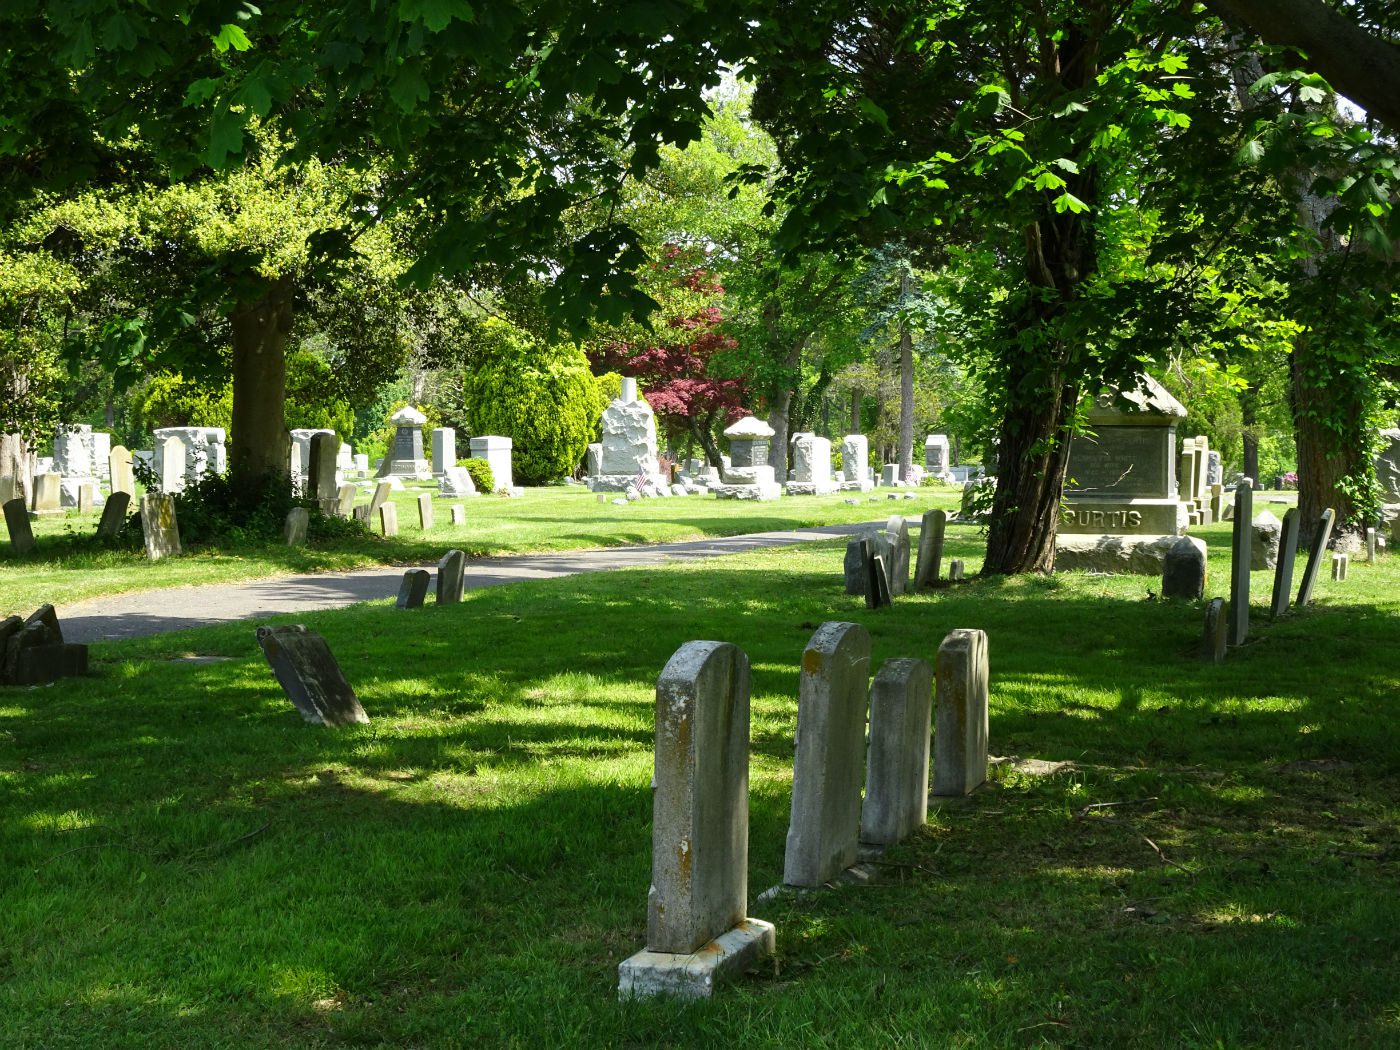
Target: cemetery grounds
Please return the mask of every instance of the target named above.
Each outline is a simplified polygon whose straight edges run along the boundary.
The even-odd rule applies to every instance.
[[[461,605],[395,611],[392,600],[295,618],[325,636],[373,722],[332,732],[303,725],[259,656],[250,623],[93,646],[93,677],[0,692],[0,853],[6,866],[0,890],[0,1047],[929,1046],[1400,1046],[1400,770],[1397,637],[1400,559],[1353,563],[1345,583],[1320,580],[1314,606],[1268,624],[1269,571],[1254,572],[1252,636],[1220,666],[1197,661],[1202,606],[1156,599],[1157,579],[1077,575],[979,580],[903,598],[875,613],[842,592],[843,540],[692,563],[470,591]],[[866,624],[875,657],[932,656],[949,629],[976,626],[990,636],[992,754],[1009,757],[973,797],[931,812],[929,825],[883,858],[878,881],[751,903],[750,914],[777,924],[778,958],[706,1002],[617,1002],[617,964],[643,945],[650,864],[652,710],[655,678],[673,651],[692,638],[735,641],[751,656],[753,671],[749,901],[780,880],[790,797],[799,657],[811,633],[827,619]],[[657,501],[622,509],[543,495],[537,535],[527,499],[507,509],[523,518],[467,532],[473,545],[550,533],[601,543],[682,537],[701,501]],[[841,501],[782,500],[779,507],[734,507],[729,523],[799,512],[841,521]],[[1228,590],[1230,524],[1192,530],[1211,546],[1207,597]],[[950,525],[947,554],[978,570],[983,542],[976,527]],[[849,507],[853,521],[953,504],[942,498]],[[464,541],[431,535],[396,557],[425,561]]]

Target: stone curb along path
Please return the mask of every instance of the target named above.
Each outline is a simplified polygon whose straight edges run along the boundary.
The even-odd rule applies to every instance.
[[[125,640],[241,620],[338,608],[395,595],[406,567],[383,566],[349,572],[282,576],[234,584],[213,584],[176,587],[82,600],[60,609],[65,641],[85,643]],[[683,542],[541,554],[468,559],[464,587],[474,589],[535,580],[709,558],[851,535],[883,525],[879,522],[756,533]]]

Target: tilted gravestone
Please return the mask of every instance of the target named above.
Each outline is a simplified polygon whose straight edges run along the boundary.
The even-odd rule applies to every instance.
[[[1316,524],[1308,557],[1296,601],[1299,608],[1311,603],[1312,593],[1327,549],[1335,519],[1335,510],[1327,507],[1323,512]]]
[[[914,581],[915,591],[926,589],[934,585],[939,579],[941,571],[941,562],[945,541],[947,514],[942,510],[931,510],[924,513],[921,524]]]
[[[857,859],[862,794],[871,640],[866,628],[854,623],[827,622],[816,630],[802,656],[790,823],[786,841],[784,883],[795,886],[819,886],[840,874]]]
[[[1203,634],[1200,652],[1201,659],[1216,663],[1223,662],[1227,653],[1228,630],[1228,620],[1226,613],[1224,599],[1218,597],[1210,600],[1206,605]]]
[[[417,505],[420,527],[424,531],[432,529],[434,524],[433,508],[431,495],[426,493],[417,496]]]
[[[395,503],[388,501],[379,506],[378,511],[379,522],[381,534],[386,537],[396,537],[398,534],[397,507]]]
[[[441,604],[459,603],[462,599],[464,589],[465,553],[457,548],[448,551],[438,563],[436,577],[436,603]]]
[[[405,571],[396,603],[396,607],[402,609],[411,609],[423,607],[430,580],[430,573],[425,569],[418,568]]]
[[[843,566],[845,587],[845,593],[849,595],[863,595],[866,591],[868,576],[867,560],[871,555],[871,540],[864,535],[850,538],[847,544]]]
[[[946,636],[938,650],[935,669],[933,791],[934,796],[957,796],[969,794],[986,780],[989,729],[988,662],[987,635],[978,629],[955,629]]]
[[[353,513],[356,490],[355,486],[351,484],[343,484],[338,487],[335,513],[337,517],[348,519]]]
[[[1195,601],[1202,597],[1206,579],[1206,554],[1203,541],[1183,536],[1169,548],[1164,558],[1161,594],[1163,598],[1179,598]]]
[[[1281,526],[1279,551],[1275,567],[1275,575],[1271,598],[1271,617],[1277,619],[1287,611],[1291,595],[1294,564],[1298,547],[1300,517],[1296,508],[1290,508],[1285,513]]]
[[[750,698],[749,661],[741,649],[729,643],[692,640],[676,651],[659,677],[656,690],[651,883],[648,895],[647,947],[619,965],[619,993],[624,999],[666,994],[687,998],[710,997],[718,980],[743,970],[774,951],[774,926],[747,917],[749,707]]]
[[[317,725],[334,726],[369,723],[369,719],[323,638],[301,625],[257,628],[257,639],[268,663],[288,697],[308,723]]]
[[[32,552],[35,547],[35,540],[25,501],[22,497],[16,497],[4,502],[3,510],[10,542],[14,553],[22,555]]]
[[[114,491],[106,501],[96,531],[97,538],[105,541],[116,540],[126,523],[131,496],[126,491]]]
[[[374,492],[369,503],[354,510],[355,515],[368,524],[378,523],[379,518],[378,510],[389,502],[392,489],[392,483],[388,481],[380,481],[376,484]]]
[[[294,507],[287,514],[284,525],[284,540],[288,546],[299,546],[306,543],[309,525],[309,510],[304,507]]]
[[[861,811],[860,840],[868,844],[892,845],[926,822],[929,785],[930,735],[933,669],[925,660],[898,658],[885,661],[875,676],[870,689],[869,740],[865,794]]]
[[[908,588],[910,561],[910,536],[907,521],[900,515],[892,515],[888,521],[883,538],[887,572],[891,597],[905,594]]]
[[[171,555],[182,554],[176,511],[175,496],[159,492],[146,492],[141,498],[140,513],[146,552],[149,559],[153,561]]]
[[[1235,516],[1233,521],[1230,601],[1228,611],[1228,641],[1231,646],[1243,645],[1249,633],[1249,618],[1251,550],[1253,536],[1252,515],[1253,481],[1247,478],[1235,487]]]
[[[880,554],[875,552],[877,544],[871,539],[867,559],[867,577],[865,593],[865,604],[867,609],[877,609],[886,607],[892,604],[885,558]]]

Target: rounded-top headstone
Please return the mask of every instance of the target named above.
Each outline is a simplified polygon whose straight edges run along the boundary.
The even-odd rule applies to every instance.
[[[732,439],[737,438],[763,438],[772,437],[775,432],[766,422],[753,416],[746,416],[725,430],[724,435]]]
[[[390,422],[397,426],[420,426],[427,422],[426,415],[412,406],[406,406],[390,416]]]
[[[1190,537],[1181,537],[1168,550],[1165,556],[1161,589],[1163,598],[1179,598],[1198,601],[1203,595],[1206,576],[1206,550],[1203,541]]]

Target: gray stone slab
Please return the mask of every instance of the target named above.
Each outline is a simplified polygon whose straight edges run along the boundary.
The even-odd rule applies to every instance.
[[[441,604],[461,603],[463,597],[466,554],[457,548],[448,551],[438,563],[436,577],[436,603]]]
[[[1331,561],[1331,577],[1333,581],[1341,582],[1346,580],[1349,560],[1345,553],[1333,553]]]
[[[455,428],[437,428],[431,431],[432,468],[434,475],[443,475],[448,468],[457,466],[456,441]]]
[[[1253,483],[1251,479],[1246,479],[1235,487],[1232,545],[1230,600],[1228,610],[1228,641],[1231,646],[1240,646],[1246,641],[1249,631],[1250,576],[1252,564],[1251,550],[1253,537],[1252,517]]]
[[[958,582],[964,580],[965,576],[965,568],[963,560],[959,559],[951,559],[949,566],[948,578],[950,582]]]
[[[827,622],[814,633],[802,657],[790,824],[786,841],[784,883],[796,886],[820,886],[856,862],[861,811],[871,640],[866,628],[854,623]]]
[[[1310,604],[1314,587],[1324,558],[1326,554],[1335,518],[1335,511],[1330,507],[1323,511],[1314,527],[1308,557],[1297,597],[1296,604],[1300,607]]]
[[[182,553],[176,510],[175,497],[169,493],[148,491],[141,497],[140,512],[145,548],[148,558],[153,561]]]
[[[367,519],[372,521],[376,518],[378,510],[389,502],[393,484],[389,481],[378,481],[368,507]]]
[[[867,561],[867,581],[865,595],[865,602],[867,609],[877,609],[886,607],[892,604],[886,562],[883,555],[875,553],[876,543],[872,540],[870,546],[871,552]]]
[[[681,999],[711,998],[719,984],[745,972],[775,952],[775,930],[773,925],[762,920],[746,918],[739,924],[706,945],[702,951],[691,953],[663,953],[643,950],[619,965],[619,997],[625,1000],[665,996]]]
[[[38,514],[55,514],[61,512],[62,476],[56,472],[36,473],[33,478],[33,510]]]
[[[886,563],[891,597],[903,595],[908,589],[911,545],[908,524],[902,515],[892,515],[888,521],[885,532],[887,547]]]
[[[862,804],[860,841],[875,845],[893,845],[927,822],[933,669],[927,661],[909,658],[896,658],[885,661],[876,673],[870,689],[869,738],[865,796]]]
[[[1180,537],[1168,550],[1164,559],[1161,592],[1163,598],[1174,599],[1199,600],[1203,594],[1206,578],[1206,548],[1202,541],[1188,537]]]
[[[1279,552],[1276,562],[1270,609],[1271,617],[1276,619],[1285,614],[1288,608],[1292,592],[1292,581],[1298,543],[1300,519],[1297,508],[1290,508],[1285,513],[1281,526]]]
[[[378,506],[378,517],[381,534],[386,537],[393,537],[398,536],[397,505],[391,501],[387,501]]]
[[[1256,571],[1276,568],[1281,540],[1282,522],[1271,512],[1265,509],[1253,520],[1253,535],[1251,545],[1251,568]]]
[[[396,607],[400,609],[413,609],[423,607],[431,577],[429,570],[421,569],[410,569],[404,572],[396,603]]]
[[[844,571],[845,593],[849,595],[862,595],[866,593],[869,579],[869,568],[868,561],[872,554],[872,542],[868,536],[856,536],[849,540],[846,549],[843,567]]]
[[[961,796],[971,792],[986,780],[989,730],[989,669],[987,635],[979,629],[955,629],[945,637],[938,650],[935,672],[933,790],[934,796]]]
[[[35,548],[35,540],[25,501],[22,497],[15,497],[5,502],[3,508],[10,544],[14,553],[21,555],[31,553]]]
[[[1224,599],[1218,597],[1210,600],[1205,609],[1203,633],[1200,653],[1201,659],[1216,663],[1223,662],[1227,653],[1228,630],[1228,618],[1226,614]]]
[[[304,507],[293,507],[287,514],[284,525],[284,540],[288,546],[300,546],[306,543],[310,517],[308,509]]]
[[[336,516],[347,519],[352,517],[354,506],[354,502],[357,490],[353,484],[342,484],[337,488],[336,503]]]
[[[333,727],[368,723],[369,719],[323,638],[301,625],[257,628],[257,639],[268,663],[288,697],[308,723]]]
[[[736,646],[725,642],[693,641],[678,649],[661,673],[656,687],[652,878],[648,898],[647,949],[653,952],[693,953],[743,921],[747,903],[749,721],[750,678],[748,657]]]
[[[941,563],[945,542],[947,515],[945,511],[936,509],[925,512],[922,518],[914,579],[914,587],[916,591],[929,588],[940,579]]]
[[[464,526],[466,522],[465,506],[458,504],[450,506],[450,521],[453,526]]]
[[[426,493],[417,496],[417,505],[420,528],[425,531],[434,527],[434,515],[431,495]]]
[[[19,646],[12,668],[7,660],[7,684],[20,686],[46,684],[63,678],[86,675],[88,671],[88,646],[81,644],[65,643]],[[22,632],[18,637],[23,637],[29,632]]]
[[[105,541],[116,540],[126,523],[131,496],[126,491],[114,491],[105,502],[96,532],[97,538]]]
[[[1375,563],[1377,559],[1377,550],[1378,542],[1377,529],[1374,527],[1368,527],[1365,531],[1365,549],[1366,555],[1365,559],[1367,563]]]
[[[337,497],[336,470],[341,441],[336,433],[318,432],[311,435],[309,445],[306,494],[308,498],[316,500],[331,499]]]

